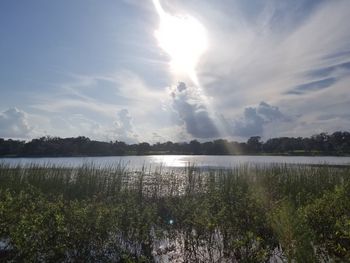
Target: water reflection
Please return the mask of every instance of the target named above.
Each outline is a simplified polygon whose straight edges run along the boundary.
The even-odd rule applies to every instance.
[[[68,167],[77,167],[88,164],[93,164],[98,167],[107,167],[120,165],[125,166],[130,169],[155,168],[159,167],[178,168],[182,168],[191,165],[203,168],[228,168],[238,166],[244,164],[261,164],[265,165],[276,164],[302,164],[325,165],[350,165],[350,157],[330,157],[320,156],[316,157],[306,156],[204,156],[182,155],[155,155],[151,156],[120,156],[98,157],[77,157],[55,158],[0,158],[0,163],[3,163],[13,165],[27,165],[31,164],[43,166],[52,165]]]
[[[187,158],[190,156],[172,155],[162,155],[158,156],[150,156],[150,164],[157,165],[159,166],[160,165],[167,167],[174,167],[178,168],[181,167],[185,167],[191,164],[191,158]]]

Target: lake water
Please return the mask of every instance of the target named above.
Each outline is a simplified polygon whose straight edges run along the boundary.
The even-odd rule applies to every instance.
[[[179,168],[194,164],[196,167],[209,168],[229,168],[244,164],[261,164],[265,165],[274,164],[299,164],[322,165],[350,165],[350,157],[329,157],[319,156],[315,157],[309,156],[229,156],[204,156],[182,155],[154,155],[152,156],[122,156],[100,157],[83,157],[53,158],[0,158],[0,163],[3,163],[13,165],[26,165],[30,164],[43,165],[54,165],[66,167],[78,167],[87,164],[93,164],[100,167],[113,166],[120,164],[131,169],[139,169],[143,167],[150,168],[161,167],[168,167]]]

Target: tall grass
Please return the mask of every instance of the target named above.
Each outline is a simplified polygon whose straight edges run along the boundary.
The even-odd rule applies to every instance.
[[[76,168],[30,165],[25,167],[0,164],[0,236],[8,246],[0,255],[6,260],[53,261],[67,262],[71,261],[112,262],[141,262],[169,260],[179,260],[189,262],[222,262],[229,260],[236,262],[264,262],[278,258],[286,262],[318,262],[322,260],[348,260],[350,256],[350,195],[350,167],[290,165],[244,165],[230,169],[218,169],[200,170],[193,166],[182,169],[131,170],[121,165],[106,167],[97,167],[92,164]],[[325,210],[325,215],[319,212],[320,206]]]

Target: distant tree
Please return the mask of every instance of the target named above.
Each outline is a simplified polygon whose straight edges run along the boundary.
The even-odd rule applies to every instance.
[[[113,155],[125,155],[127,152],[127,144],[124,142],[119,141],[115,141],[112,146],[113,150],[112,149]]]
[[[349,152],[350,150],[350,133],[348,132],[343,132],[337,131],[330,135],[329,141],[332,146],[333,150],[337,153],[342,153]]]
[[[190,144],[190,149],[191,153],[196,155],[201,154],[201,143],[200,143],[196,140],[191,140],[189,146]]]
[[[0,156],[101,156],[105,155],[148,154],[151,152],[165,154],[205,154],[209,155],[232,154],[257,154],[262,152],[267,153],[310,154],[350,154],[350,133],[338,131],[329,136],[327,133],[322,133],[306,138],[281,137],[268,139],[265,143],[261,142],[261,138],[258,136],[251,137],[245,142],[232,142],[222,139],[201,143],[195,140],[189,142],[175,143],[170,141],[163,143],[158,143],[151,145],[145,142],[137,144],[127,144],[121,141],[109,142],[94,141],[82,136],[74,138],[63,138],[46,136],[26,142],[18,140],[6,139],[0,138]]]
[[[150,147],[151,148],[149,143],[144,142],[139,144],[138,143],[137,149],[137,153],[138,155],[142,155],[146,154],[150,151]]]
[[[261,138],[260,136],[252,136],[254,137],[250,137],[247,142],[247,146],[250,152],[254,153],[258,153],[261,152],[262,148],[262,143],[260,142]]]

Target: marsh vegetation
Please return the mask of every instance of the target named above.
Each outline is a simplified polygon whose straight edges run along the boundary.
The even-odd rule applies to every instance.
[[[77,168],[50,166],[12,166],[1,164],[0,172],[0,260],[19,262],[209,262],[268,262],[274,260],[278,262],[344,262],[350,259],[350,167],[291,165],[243,165],[230,169],[212,169],[202,170],[192,166],[182,169],[131,170],[120,165],[105,167],[87,165]]]

